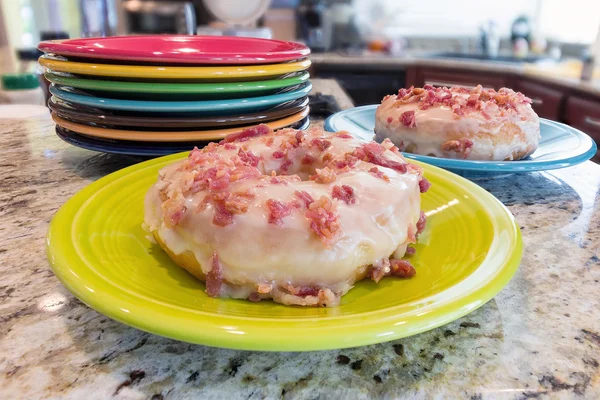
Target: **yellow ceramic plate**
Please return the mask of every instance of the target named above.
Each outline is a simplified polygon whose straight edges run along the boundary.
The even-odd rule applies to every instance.
[[[108,139],[140,141],[151,142],[182,142],[198,140],[219,140],[232,133],[238,132],[249,127],[255,125],[233,127],[232,128],[192,131],[154,131],[132,130],[125,130],[105,128],[75,123],[64,119],[52,112],[52,118],[58,125],[80,134],[90,136]],[[265,124],[274,130],[287,127],[303,119],[309,114],[310,108],[306,107],[303,111],[275,121],[265,122]]]
[[[57,213],[50,224],[47,240],[47,254],[54,273],[75,296],[101,313],[131,326],[163,336],[205,345],[249,350],[302,351],[352,347],[387,341],[419,333],[440,326],[471,312],[488,301],[506,285],[518,268],[522,251],[520,232],[508,210],[490,194],[473,183],[439,168],[420,163],[433,186],[423,197],[423,208],[428,216],[427,227],[421,237],[412,260],[418,274],[412,279],[385,278],[378,284],[367,280],[360,282],[343,298],[340,306],[333,308],[308,308],[285,306],[266,301],[256,303],[240,300],[210,298],[204,292],[204,285],[173,263],[159,247],[149,241],[142,227],[144,194],[155,181],[160,168],[188,154],[181,153],[141,163],[111,174],[91,184],[71,198]]]
[[[150,66],[103,64],[92,62],[87,63],[62,60],[45,55],[39,57],[39,63],[53,72],[63,72],[76,74],[111,77],[157,79],[167,79],[171,80],[188,79],[221,80],[233,79],[242,81],[249,79],[256,80],[267,79],[278,76],[308,69],[311,64],[309,59],[296,62],[275,64],[238,66]]]

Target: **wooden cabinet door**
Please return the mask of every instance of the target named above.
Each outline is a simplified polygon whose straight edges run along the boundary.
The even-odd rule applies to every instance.
[[[504,74],[487,73],[477,72],[462,72],[459,70],[433,69],[429,68],[419,68],[412,74],[407,74],[407,81],[407,86],[413,85],[419,87],[428,84],[435,86],[447,86],[445,87],[458,86],[472,88],[480,84],[485,88],[492,88],[497,90],[502,87],[506,86],[508,81],[508,76]]]
[[[573,95],[568,98],[566,108],[565,119],[567,123],[591,136],[592,138],[600,148],[600,100],[595,100]],[[597,163],[600,163],[600,149],[592,160]]]
[[[546,118],[551,120],[560,121],[561,119],[564,96],[563,91],[548,86],[537,82],[521,79],[516,81],[513,90],[521,92],[532,99],[532,107],[540,117]]]

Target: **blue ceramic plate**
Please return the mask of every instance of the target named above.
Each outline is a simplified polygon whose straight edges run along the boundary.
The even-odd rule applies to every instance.
[[[84,149],[106,153],[152,157],[166,155],[186,151],[190,151],[194,146],[203,147],[210,142],[206,141],[166,143],[141,142],[95,138],[79,134],[70,130],[64,128],[56,125],[56,133],[59,138],[70,144]],[[307,117],[290,127],[302,130],[307,129],[310,124],[310,119]]]
[[[511,173],[546,170],[562,168],[578,164],[588,160],[596,154],[596,145],[592,139],[584,133],[567,125],[545,119],[540,119],[541,137],[538,148],[532,155],[525,159],[517,161],[484,161],[451,159],[403,153],[406,157],[455,171],[469,171]],[[345,130],[359,138],[367,140],[374,140],[375,112],[378,105],[370,105],[353,108],[339,112],[329,117],[325,122],[325,129],[333,132],[341,130]]]
[[[175,113],[188,112],[193,112],[199,115],[204,114],[219,115],[261,111],[285,102],[291,101],[306,96],[312,88],[310,81],[295,91],[265,96],[231,99],[196,101],[164,101],[130,100],[96,97],[77,93],[64,87],[50,86],[50,92],[59,99],[82,105],[105,109],[130,111]]]

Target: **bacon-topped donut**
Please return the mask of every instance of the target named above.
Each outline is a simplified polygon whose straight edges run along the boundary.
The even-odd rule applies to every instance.
[[[377,110],[375,132],[378,140],[388,138],[402,150],[412,153],[439,157],[480,160],[517,160],[528,156],[537,149],[540,136],[539,118],[530,106],[531,100],[522,94],[504,87],[498,91],[491,89],[483,89],[480,85],[472,89],[457,87],[448,88],[426,85],[422,88],[400,89],[397,95],[386,96]]]
[[[269,298],[284,304],[333,306],[358,280],[369,277],[377,281],[387,275],[409,277],[415,274],[415,269],[401,257],[415,250],[407,247],[425,227],[425,216],[420,210],[420,193],[430,188],[419,167],[406,162],[397,149],[389,140],[381,143],[359,141],[346,132],[326,133],[319,129],[304,131],[285,129],[273,132],[265,124],[229,136],[219,144],[213,143],[201,150],[195,148],[185,160],[166,167],[160,171],[158,181],[146,195],[145,224],[160,245],[176,263],[205,283],[208,296],[241,298],[256,301]]]

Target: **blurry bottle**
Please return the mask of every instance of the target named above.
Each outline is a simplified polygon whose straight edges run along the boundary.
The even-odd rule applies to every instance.
[[[580,79],[583,81],[591,81],[593,76],[595,65],[595,59],[593,55],[589,50],[585,50],[583,54],[582,61],[582,67]]]
[[[531,44],[530,49],[532,53],[540,55],[545,53],[545,52],[547,48],[547,43],[546,39],[542,36],[534,33],[532,36]]]
[[[32,73],[17,73],[15,74],[6,74],[2,75],[1,80],[0,103],[9,104],[22,104],[45,105],[44,93],[40,87],[38,79],[36,75]]]
[[[514,49],[516,42],[520,39],[524,39],[529,43],[531,39],[532,26],[529,17],[523,15],[516,18],[511,27],[511,40]]]
[[[513,55],[517,58],[526,58],[529,52],[529,45],[527,40],[523,38],[518,38],[514,41],[513,46]]]

